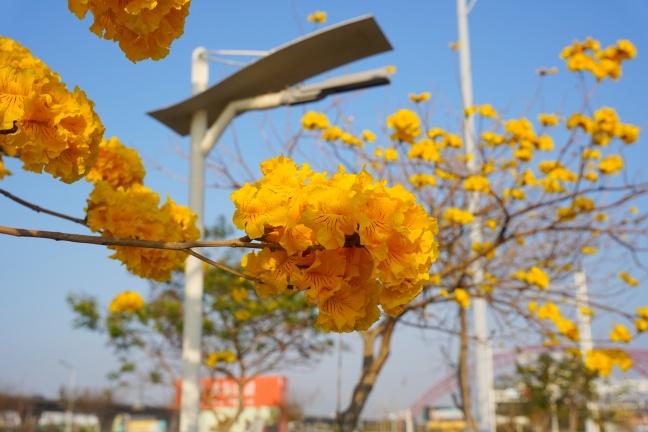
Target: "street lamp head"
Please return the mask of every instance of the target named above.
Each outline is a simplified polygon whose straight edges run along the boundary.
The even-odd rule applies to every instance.
[[[372,16],[365,16],[329,27],[302,37],[277,48],[209,88],[175,105],[147,113],[184,137],[190,133],[191,118],[196,111],[207,111],[208,124],[212,124],[230,102],[283,91],[308,79],[338,67],[366,57],[391,50],[392,46]]]

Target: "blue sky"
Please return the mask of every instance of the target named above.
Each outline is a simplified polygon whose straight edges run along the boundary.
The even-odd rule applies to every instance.
[[[389,65],[398,67],[390,86],[368,90],[348,104],[346,109],[361,127],[377,130],[386,115],[407,104],[407,93],[431,91],[438,108],[435,120],[443,128],[459,105],[456,57],[447,44],[457,39],[455,5],[453,1],[335,1],[305,0],[193,1],[184,36],[173,44],[170,56],[159,62],[130,63],[114,43],[98,39],[88,31],[89,20],[80,21],[66,9],[66,1],[34,0],[27,2],[4,2],[0,34],[19,41],[61,75],[70,88],[78,84],[96,104],[108,137],[116,136],[140,152],[148,165],[145,184],[163,196],[170,195],[179,204],[187,203],[186,177],[189,163],[173,150],[187,147],[188,142],[144,113],[179,101],[190,95],[190,58],[193,48],[271,50],[317,28],[305,19],[311,11],[326,10],[330,24],[372,13],[394,47],[394,51],[364,60],[325,75],[330,76]],[[621,81],[607,84],[596,96],[595,103],[616,107],[622,121],[648,127],[648,31],[648,3],[638,0],[612,2],[605,0],[524,2],[509,0],[480,0],[470,16],[474,96],[475,103],[490,103],[502,111],[520,112],[533,96],[538,82],[534,71],[539,67],[559,66],[560,73],[546,82],[539,107],[553,111],[578,103],[575,77],[566,72],[557,54],[575,39],[593,36],[606,45],[628,38],[638,47],[639,56],[625,66]],[[116,363],[99,336],[71,328],[73,316],[64,301],[68,292],[93,292],[104,304],[124,289],[146,292],[147,282],[128,274],[118,262],[106,258],[110,253],[101,247],[0,236],[0,386],[52,396],[68,381],[68,371],[57,363],[60,358],[76,366],[80,387],[106,386],[105,376]],[[393,354],[369,403],[367,414],[378,414],[410,406],[445,370],[440,349],[445,339],[431,335],[424,340],[411,332],[400,332]],[[19,164],[8,162],[15,175],[0,181],[0,187],[42,207],[82,217],[89,184],[65,185],[48,177],[21,171]],[[335,409],[336,360],[332,355],[313,370],[291,373],[294,392],[307,402],[307,411],[326,415]],[[0,225],[14,227],[88,234],[82,227],[31,211],[0,196]],[[266,120],[266,113],[249,113],[234,121],[237,137],[253,166],[262,158],[274,156],[264,145],[257,124]],[[329,100],[310,106],[275,110],[270,117],[280,132],[298,130],[297,115],[307,108],[322,109],[330,104]],[[227,192],[208,189],[206,196],[206,224],[221,214],[232,215]],[[358,349],[344,356],[344,396],[348,398],[359,366]],[[627,161],[632,172],[642,171],[648,156],[644,138],[631,149]],[[234,70],[229,66],[211,65],[212,84]],[[354,335],[344,335],[345,342],[352,344],[359,338]],[[223,143],[233,140],[230,133],[224,134]],[[163,165],[174,177],[154,167]]]

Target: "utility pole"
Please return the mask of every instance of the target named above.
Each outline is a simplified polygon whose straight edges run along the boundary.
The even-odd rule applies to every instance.
[[[472,312],[475,340],[476,390],[476,407],[479,432],[495,432],[495,422],[493,392],[493,371],[492,350],[488,335],[487,308],[486,300],[481,297],[475,297],[472,302]],[[466,0],[457,0],[457,9],[460,76],[460,85],[463,108],[473,107],[473,98],[468,21],[470,9],[466,4]],[[470,174],[478,172],[476,156],[475,134],[473,116],[464,116],[462,131],[465,145],[467,167]],[[481,231],[482,227],[480,219],[475,218],[469,228],[469,236],[471,244],[481,243],[482,239]],[[478,287],[482,285],[483,279],[483,269],[480,260],[473,262],[468,269],[472,275],[474,286]],[[467,210],[473,214],[479,209],[479,192],[469,192]]]

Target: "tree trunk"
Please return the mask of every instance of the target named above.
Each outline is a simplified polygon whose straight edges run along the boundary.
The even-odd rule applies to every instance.
[[[471,397],[471,391],[468,373],[468,356],[469,352],[468,327],[466,310],[461,306],[459,306],[460,323],[461,327],[460,332],[460,347],[457,372],[461,399],[461,408],[464,414],[466,425],[466,430],[472,432],[476,432],[476,424],[472,414]]]
[[[382,321],[376,328],[360,333],[363,340],[363,365],[360,378],[354,389],[351,401],[346,410],[338,414],[338,423],[340,432],[350,432],[354,430],[368,397],[374,386],[379,373],[384,365],[390,353],[390,345],[394,327],[398,318],[389,317]],[[375,341],[380,337],[380,344],[376,353],[375,351]]]

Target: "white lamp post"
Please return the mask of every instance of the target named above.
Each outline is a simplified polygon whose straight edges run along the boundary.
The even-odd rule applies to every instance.
[[[487,305],[486,300],[481,297],[475,297],[472,302],[472,307],[475,343],[476,395],[476,409],[479,432],[495,432],[495,406],[493,394],[494,383],[493,370],[492,349],[488,334]],[[473,96],[468,25],[468,15],[474,0],[467,7],[466,0],[457,0],[457,8],[460,66],[460,83],[463,108],[473,107]],[[464,119],[463,128],[466,154],[475,156],[474,125],[472,116],[468,116]],[[471,244],[481,243],[481,222],[476,218],[470,225],[469,234]],[[479,261],[475,261],[470,265],[474,286],[480,286],[483,281],[483,270],[482,265]],[[468,198],[468,211],[473,214],[478,210],[479,200],[479,192],[470,192]],[[477,172],[477,162],[475,157],[466,159],[468,170],[470,174]]]
[[[324,29],[277,48],[208,89],[208,51],[201,47],[192,52],[192,97],[173,106],[148,113],[181,135],[191,134],[189,193],[189,207],[198,217],[198,225],[202,233],[204,226],[204,193],[205,159],[233,118],[245,111],[267,109],[283,105],[299,104],[319,100],[331,94],[390,83],[386,68],[330,79],[318,84],[295,86],[303,81],[332,69],[369,56],[391,50],[391,46],[373,18],[366,16]],[[180,415],[180,432],[197,432],[199,408],[199,370],[201,353],[203,276],[202,261],[190,256],[185,264],[185,282],[183,348],[183,367]]]
[[[76,368],[72,365],[64,360],[59,359],[59,363],[64,367],[69,370],[69,387],[68,404],[66,412],[65,423],[65,432],[72,432],[73,418],[73,414],[75,398],[76,374]]]

